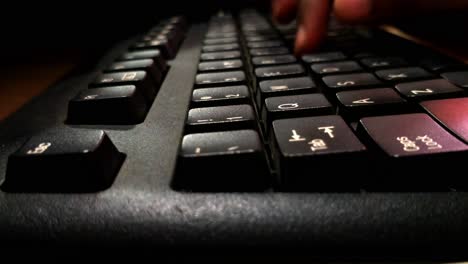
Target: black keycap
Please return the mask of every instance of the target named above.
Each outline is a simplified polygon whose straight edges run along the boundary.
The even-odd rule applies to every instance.
[[[371,69],[391,68],[395,68],[405,66],[407,65],[407,63],[404,59],[397,57],[378,57],[376,58],[365,58],[361,60],[361,63],[367,67]]]
[[[244,72],[240,71],[228,71],[230,72],[208,73],[198,74],[196,77],[196,83],[198,86],[227,85],[243,84],[245,82],[246,78]]]
[[[310,64],[313,63],[327,62],[332,61],[345,60],[346,56],[341,52],[329,52],[325,53],[318,53],[305,55],[302,57],[303,61]]]
[[[225,38],[211,39],[206,39],[204,42],[205,45],[209,45],[226,44],[230,44],[237,43],[238,41],[237,37],[233,37],[229,38]]]
[[[378,117],[366,117],[361,120],[358,127],[359,132],[368,136],[371,141],[381,150],[387,159],[378,166],[381,175],[377,181],[385,188],[411,189],[418,190],[446,189],[458,186],[456,174],[448,173],[450,171],[461,171],[465,168],[468,146],[457,139],[439,125],[427,115],[418,113],[414,114],[384,116]]]
[[[427,58],[420,61],[420,66],[430,71],[435,72],[439,72],[450,71],[460,69],[464,67],[465,66],[461,63],[445,58],[442,58],[432,57],[431,58]]]
[[[202,51],[206,53],[211,52],[216,52],[229,51],[238,50],[239,48],[239,44],[235,43],[231,44],[226,44],[208,45],[203,47],[202,50]]]
[[[422,68],[416,67],[410,67],[406,68],[403,68],[384,70],[377,71],[376,74],[379,78],[385,81],[394,82],[405,82],[418,80],[423,79],[427,79],[432,77],[434,76]]]
[[[130,71],[146,71],[150,75],[153,80],[155,85],[157,86],[161,83],[162,79],[162,73],[155,63],[152,59],[144,59],[140,60],[135,60],[116,62],[110,65],[104,72],[107,73],[117,72]]]
[[[279,64],[286,64],[293,63],[297,61],[295,57],[292,55],[278,55],[276,56],[267,56],[253,57],[252,60],[253,65],[258,66],[263,66]]]
[[[274,48],[266,48],[250,49],[250,55],[253,56],[265,56],[276,55],[289,54],[289,50],[287,48],[283,47],[276,47]]]
[[[305,94],[303,95],[298,95],[275,97],[267,98],[265,101],[265,105],[262,112],[262,118],[267,128],[273,120],[279,119],[303,117],[308,116],[329,115],[336,114],[333,107],[323,94]]]
[[[117,86],[132,85],[143,94],[148,101],[152,101],[155,96],[157,92],[157,88],[150,79],[147,73],[143,71],[134,71],[130,72],[126,72],[108,73],[100,75],[97,79],[88,86],[91,88],[95,88],[111,86]]]
[[[270,182],[267,165],[262,143],[257,133],[252,130],[240,130],[236,131],[190,134],[183,137],[180,157],[175,178],[173,185],[175,189],[189,191],[207,191],[212,192],[231,191],[236,192],[243,191],[261,191],[267,188]]]
[[[255,75],[259,78],[281,78],[304,74],[304,68],[299,64],[292,64],[290,65],[271,66],[269,67],[260,67],[255,69]]]
[[[104,131],[98,130],[65,128],[48,131],[30,138],[19,150],[9,156],[5,180],[2,186],[3,190],[14,192],[92,192],[106,189],[110,187],[123,161],[123,156],[114,145]]]
[[[461,87],[468,88],[468,71],[460,71],[456,72],[451,72],[442,74],[442,77],[454,84]]]
[[[337,75],[333,75],[324,77],[323,80],[327,87],[339,90],[353,89],[362,87],[375,86],[382,84],[375,76],[369,73],[356,73],[358,74]]]
[[[451,97],[455,96],[462,95],[464,91],[460,88],[443,79],[439,79],[435,80],[432,80],[404,83],[396,85],[396,88],[398,92],[408,99],[415,100],[419,100],[441,98]]]
[[[468,145],[468,97],[461,98],[447,99],[426,101],[421,103],[422,107],[433,117],[440,123],[454,134],[456,135]]]
[[[316,73],[322,75],[327,74],[346,73],[353,72],[362,71],[362,69],[356,62],[352,61],[342,61],[344,62],[324,63],[311,64],[311,69]]]
[[[195,108],[190,110],[188,114],[187,125],[187,130],[191,132],[199,132],[220,131],[240,129],[256,128],[256,121],[253,108],[249,105],[243,105],[223,106],[215,107]]]
[[[222,70],[239,69],[243,67],[243,64],[241,60],[226,60],[224,61],[219,61],[201,62],[198,67],[199,71],[209,71]]]
[[[285,189],[302,191],[303,190],[327,191],[358,190],[361,176],[365,171],[367,161],[361,157],[366,149],[357,138],[340,116],[320,116],[318,117],[311,117],[277,120],[273,122],[273,128],[275,139],[275,143],[273,155],[275,160],[279,163],[282,184]],[[360,175],[353,174],[343,174],[343,168],[361,168]]]
[[[247,86],[230,86],[226,87],[202,88],[194,90],[192,96],[192,105],[196,107],[218,106],[225,105],[247,104],[250,103],[250,94]]]
[[[241,55],[240,51],[227,51],[225,52],[218,52],[206,53],[202,53],[200,58],[201,58],[202,61],[223,60],[233,59],[237,59],[241,57]]]
[[[144,120],[147,109],[147,101],[141,93],[139,93],[135,86],[116,86],[114,87],[109,87],[84,90],[69,102],[68,109],[68,117],[67,122],[74,124],[137,124]]]
[[[265,48],[280,47],[284,46],[284,43],[282,41],[276,40],[272,40],[268,41],[265,41],[251,42],[246,45],[250,48]]]
[[[263,81],[258,84],[260,89],[257,93],[257,104],[262,107],[265,98],[273,96],[279,96],[294,95],[312,93],[317,92],[317,86],[310,77],[300,77],[296,78],[290,78],[274,80]]]
[[[174,58],[176,53],[174,45],[171,45],[167,39],[165,38],[157,38],[149,41],[145,41],[136,43],[132,48],[138,50],[143,49],[141,50],[150,49],[156,49],[160,50],[165,59],[172,59]]]
[[[218,32],[208,32],[206,36],[207,39],[213,39],[226,38],[230,38],[237,37],[237,33],[235,32],[226,33]]]
[[[156,49],[152,50],[137,51],[132,52],[128,52],[122,55],[119,59],[120,60],[132,60],[149,59],[153,59],[156,64],[162,72],[166,71],[168,66],[167,65],[165,60],[162,56],[160,51]]]
[[[278,36],[276,34],[272,34],[272,35],[252,36],[248,36],[246,37],[246,41],[250,43],[251,42],[267,41],[274,40],[278,40]]]
[[[339,103],[338,110],[339,114],[351,120],[356,120],[362,117],[369,116],[394,114],[407,112],[411,110],[411,108],[407,102],[394,90],[390,88],[378,88],[376,89],[371,89],[351,91],[344,91],[336,94]]]

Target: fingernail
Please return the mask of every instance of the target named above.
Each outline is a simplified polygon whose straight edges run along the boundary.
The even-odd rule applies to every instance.
[[[303,25],[300,25],[296,34],[295,49],[295,53],[297,56],[301,55],[302,51],[306,41],[306,31]]]

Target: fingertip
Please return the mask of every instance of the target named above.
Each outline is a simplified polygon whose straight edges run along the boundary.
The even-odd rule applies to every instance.
[[[358,23],[370,21],[372,16],[373,2],[371,2],[375,0],[335,0],[334,9],[335,16],[340,20],[347,23]]]
[[[295,53],[295,56],[299,57],[307,53],[309,53],[315,50],[320,44],[320,42],[321,36],[312,34],[303,26],[301,25],[298,29],[296,37],[294,53]]]

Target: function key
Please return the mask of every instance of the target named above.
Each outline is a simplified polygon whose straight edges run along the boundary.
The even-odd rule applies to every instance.
[[[468,88],[468,71],[460,71],[456,72],[451,72],[442,74],[442,77],[449,81],[450,82],[460,87],[467,88]]]
[[[425,70],[421,68],[415,67],[410,67],[408,68],[403,68],[384,70],[377,71],[375,74],[381,79],[385,81],[394,82],[405,82],[418,80],[422,79],[426,79],[434,77],[434,76]]]
[[[293,64],[289,65],[285,65],[266,67],[260,67],[255,69],[255,75],[259,78],[269,78],[288,77],[296,75],[301,75],[305,73],[304,68],[299,64]]]
[[[183,139],[181,148],[180,159],[177,168],[177,172],[173,184],[176,189],[190,191],[199,191],[218,192],[225,191],[261,191],[267,188],[271,181],[264,152],[263,145],[258,133],[252,130],[241,130],[237,131],[219,132],[193,134],[186,135]]]
[[[302,57],[303,61],[310,64],[314,63],[327,62],[332,61],[345,60],[346,56],[341,52],[329,52],[325,53],[318,53],[305,55]]]
[[[332,116],[324,116],[277,120],[273,122],[273,127],[275,142],[273,153],[274,159],[279,161],[280,174],[283,187],[287,190],[307,191],[311,190],[318,191],[329,191],[358,190],[362,174],[350,178],[357,173],[343,174],[343,168],[361,168],[360,172],[365,172],[367,167],[366,161],[363,157],[366,148],[357,138],[340,116]]]
[[[323,75],[327,74],[346,73],[362,71],[362,68],[356,62],[352,61],[342,61],[344,62],[324,63],[311,64],[311,69],[317,74]]]
[[[249,105],[234,105],[232,106],[221,106],[215,107],[195,108],[190,110],[188,114],[187,125],[188,132],[200,132],[219,131],[243,129],[256,128],[256,121],[253,108]]]
[[[196,85],[201,86],[217,85],[221,85],[225,84],[226,85],[241,84],[245,82],[246,78],[244,72],[240,71],[228,71],[230,72],[208,73],[198,74],[196,77]]]
[[[253,56],[265,56],[276,55],[289,54],[289,50],[287,48],[283,47],[276,47],[274,48],[266,48],[250,49],[250,55]]]
[[[285,64],[294,63],[298,60],[292,55],[278,55],[276,56],[265,56],[253,57],[252,60],[253,65],[258,66],[263,66],[279,64]]]
[[[229,38],[213,39],[206,39],[204,42],[205,45],[209,45],[226,44],[231,44],[239,42],[237,41],[239,40],[235,37],[231,37],[233,38]]]
[[[238,59],[242,56],[241,55],[240,51],[227,51],[225,52],[219,52],[205,53],[201,54],[201,60],[204,61],[219,60]]]
[[[336,95],[339,103],[338,110],[339,114],[351,120],[356,120],[365,116],[384,115],[408,112],[410,108],[406,101],[394,90],[390,88],[378,88],[376,89],[372,89],[338,92]]]
[[[377,57],[375,58],[365,58],[361,60],[361,63],[368,68],[372,69],[391,68],[395,68],[405,66],[407,65],[407,63],[404,59],[397,57]]]
[[[152,59],[143,59],[141,60],[136,60],[124,61],[116,62],[110,65],[104,72],[107,73],[117,72],[130,71],[146,71],[152,78],[155,84],[158,85],[162,82],[162,74],[159,68],[157,67]]]
[[[159,50],[143,50],[145,51],[140,51],[128,52],[122,55],[119,59],[120,60],[132,60],[149,59],[153,59],[154,61],[158,66],[161,71],[164,72],[167,70],[167,65]]]
[[[46,192],[63,193],[70,192],[77,193],[94,192],[106,189],[110,187],[119,170],[124,158],[104,131],[100,130],[80,129],[71,129],[67,128],[48,131],[32,137],[17,151],[9,156],[5,180],[2,186],[2,190],[13,192]]]
[[[204,62],[199,63],[198,70],[201,71],[209,71],[222,70],[239,69],[243,67],[243,65],[242,61],[237,59],[238,60],[226,60],[222,61]]]
[[[374,86],[381,85],[381,82],[373,75],[369,73],[356,73],[358,74],[339,75],[335,75],[327,76],[323,78],[324,83],[326,84],[328,88],[337,89],[337,90],[352,89],[363,87]]]
[[[438,100],[426,101],[421,103],[422,107],[441,124],[448,129],[454,134],[456,135],[468,145],[468,97],[463,98],[459,98]]]
[[[202,88],[193,90],[192,98],[192,104],[197,107],[216,106],[226,105],[245,104],[250,103],[250,94],[247,86],[230,86],[226,87]]]
[[[239,44],[235,43],[231,44],[223,44],[211,45],[207,45],[202,48],[202,51],[207,53],[210,52],[218,52],[227,51],[238,50],[239,48]]]
[[[135,86],[116,86],[84,90],[69,102],[68,109],[68,118],[66,122],[76,124],[137,124],[144,120],[147,109],[147,104],[145,98],[138,91]]]
[[[156,93],[156,88],[148,76],[146,72],[142,71],[134,71],[130,72],[126,72],[108,73],[100,75],[97,79],[88,86],[91,88],[97,88],[110,86],[114,86],[131,85],[135,86],[137,90],[141,91],[141,92],[150,102],[155,97]]]
[[[443,79],[439,79],[435,80],[431,80],[415,82],[405,83],[400,84],[396,85],[395,89],[405,97],[412,100],[421,100],[437,98],[441,98],[452,97],[456,96],[463,95],[464,90],[458,87]]]

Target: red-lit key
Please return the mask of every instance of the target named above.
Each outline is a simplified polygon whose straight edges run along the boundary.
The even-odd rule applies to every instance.
[[[425,110],[430,114],[438,121],[442,124],[453,133],[463,140],[468,144],[468,97],[463,98],[459,98],[440,100],[426,101],[421,103]]]

